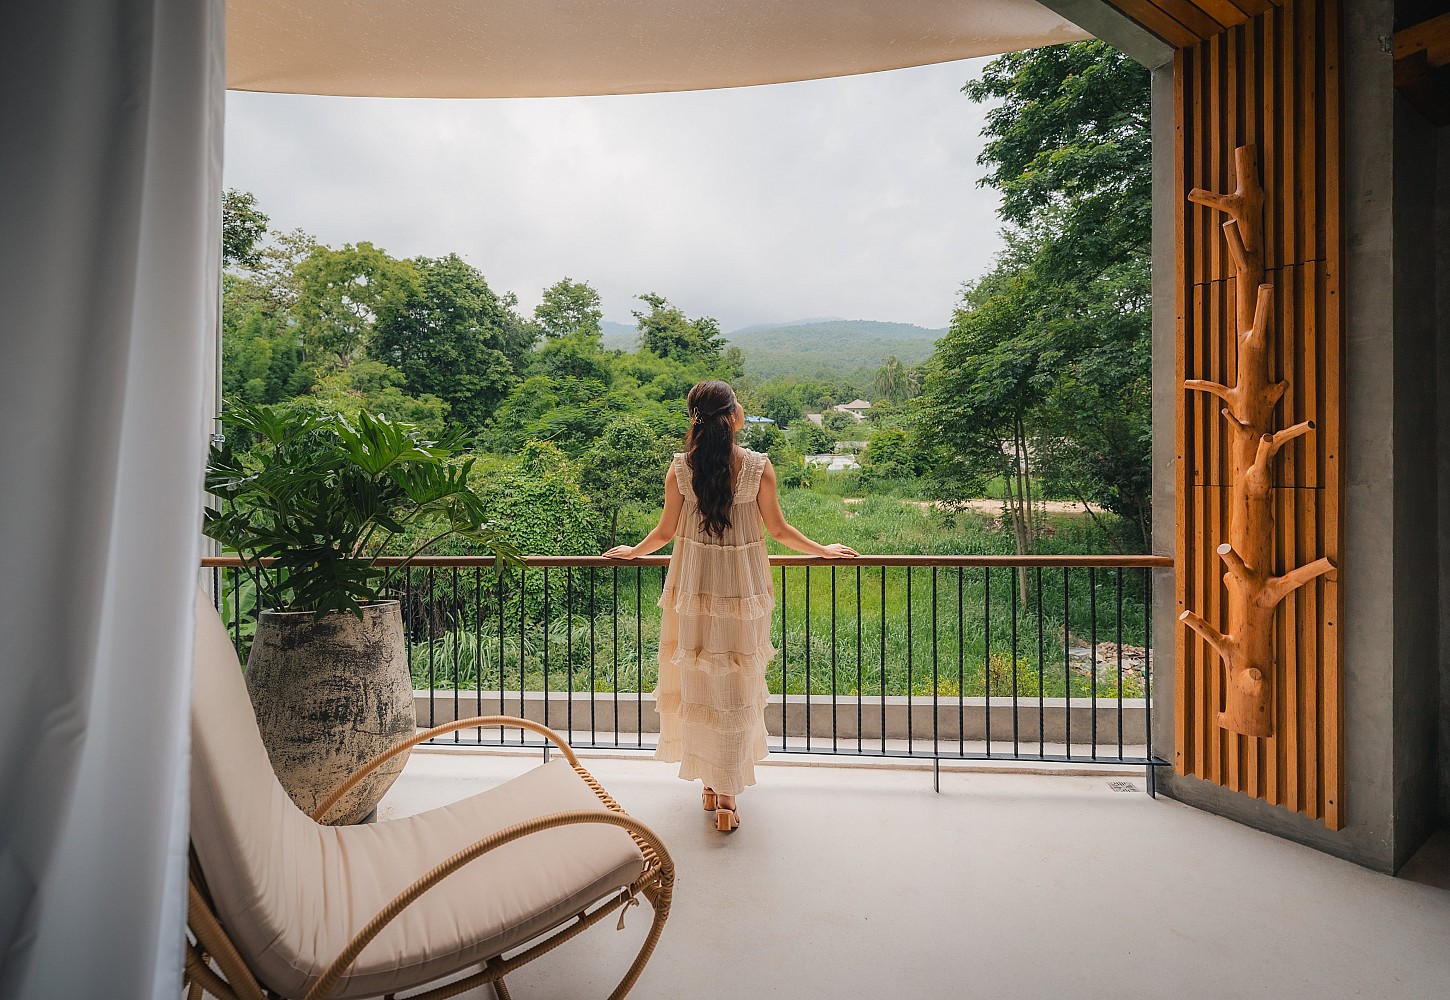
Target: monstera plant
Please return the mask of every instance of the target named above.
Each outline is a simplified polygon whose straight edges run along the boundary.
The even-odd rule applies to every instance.
[[[458,534],[498,564],[517,561],[518,552],[486,517],[483,503],[467,484],[472,459],[457,460],[458,437],[429,443],[412,426],[365,412],[347,417],[304,409],[228,403],[220,416],[227,436],[210,451],[205,487],[219,500],[219,508],[206,511],[204,533],[240,556],[257,594],[257,626],[247,665],[247,686],[274,769],[296,804],[309,812],[360,765],[415,731],[413,695],[399,602],[386,598],[384,556],[402,556],[403,566],[433,543]],[[368,816],[406,763],[404,755],[375,771],[331,812],[332,822],[355,822]]]

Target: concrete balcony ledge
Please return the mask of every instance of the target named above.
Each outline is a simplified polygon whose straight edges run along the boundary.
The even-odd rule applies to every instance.
[[[990,736],[993,742],[1012,741],[1014,712],[1011,696],[990,699],[980,698],[940,698],[934,708],[931,696],[888,696],[838,697],[834,704],[828,695],[787,695],[783,714],[780,696],[772,694],[766,714],[767,729],[772,736],[782,736],[782,714],[787,737],[831,737],[833,730],[840,740],[882,740],[892,740],[985,741]],[[523,692],[461,691],[446,690],[429,691],[415,691],[415,707],[420,728],[478,715],[510,714],[565,730],[630,733],[659,733],[659,713],[651,693]],[[1023,742],[1065,744],[1088,745],[1095,728],[1098,746],[1117,748],[1121,711],[1123,745],[1141,746],[1147,739],[1147,707],[1144,699],[1097,700],[1096,709],[1090,698],[1047,698],[1019,699],[1016,708],[1016,738]]]

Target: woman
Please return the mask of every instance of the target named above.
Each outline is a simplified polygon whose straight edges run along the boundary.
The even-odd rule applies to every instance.
[[[730,833],[740,825],[736,796],[755,781],[753,764],[767,755],[764,714],[767,698],[765,667],[775,653],[769,637],[775,598],[761,526],[778,542],[803,553],[831,558],[855,557],[859,554],[845,545],[818,545],[787,523],[779,507],[774,469],[766,455],[736,446],[735,435],[744,425],[744,413],[728,384],[714,380],[697,383],[687,397],[690,425],[683,454],[676,454],[666,475],[664,509],[657,527],[636,546],[617,546],[603,554],[608,558],[630,559],[654,552],[673,539],[674,545],[660,602],[662,616],[656,701],[662,721],[656,759],[679,763],[682,780],[704,780],[703,806],[714,813],[718,831]]]

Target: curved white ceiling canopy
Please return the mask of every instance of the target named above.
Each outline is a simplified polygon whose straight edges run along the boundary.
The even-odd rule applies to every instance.
[[[645,93],[737,87],[871,72],[1000,53],[1090,37],[1083,30],[1033,0],[227,0],[228,87],[235,90],[353,96],[453,98],[545,97]]]

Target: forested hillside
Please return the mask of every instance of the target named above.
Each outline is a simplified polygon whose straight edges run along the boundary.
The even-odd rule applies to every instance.
[[[878,321],[829,319],[776,324],[757,324],[724,334],[728,343],[743,350],[745,374],[762,379],[793,378],[832,379],[859,386],[862,393],[868,392],[876,373],[886,357],[894,357],[911,366],[931,355],[935,342],[947,332],[945,328],[929,329],[910,324]],[[633,351],[638,337],[637,329],[624,324],[602,323],[604,347]]]
[[[743,350],[747,374],[767,379],[792,376],[804,378],[841,378],[867,387],[885,358],[892,355],[908,365],[922,361],[931,354],[935,342],[946,333],[945,329],[928,329],[910,324],[860,320],[837,320],[811,323],[746,328],[726,335],[729,343]]]

